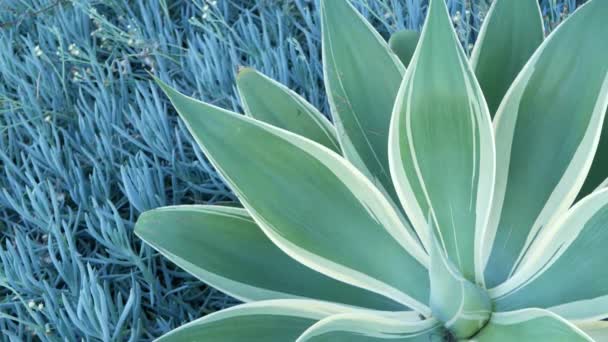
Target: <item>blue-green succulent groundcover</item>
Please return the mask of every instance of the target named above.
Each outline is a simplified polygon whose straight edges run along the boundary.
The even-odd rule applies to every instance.
[[[4,341],[96,341],[149,340],[185,322],[235,303],[232,299],[194,279],[144,245],[132,234],[133,222],[142,211],[169,204],[213,203],[236,200],[209,164],[150,79],[149,71],[186,93],[224,107],[240,111],[233,80],[239,64],[254,67],[303,94],[310,102],[328,112],[323,90],[317,1],[307,0],[0,0],[0,331]],[[422,0],[353,0],[354,5],[387,37],[396,30],[421,28],[427,3]],[[447,0],[464,47],[469,47],[489,6],[490,0]],[[583,1],[565,0],[541,0],[548,31]]]

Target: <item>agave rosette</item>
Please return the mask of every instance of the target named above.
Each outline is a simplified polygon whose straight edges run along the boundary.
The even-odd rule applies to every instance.
[[[242,69],[236,81],[246,115],[237,114],[190,98],[161,83],[162,87],[204,152],[234,191],[244,208],[205,205],[166,207],[143,213],[136,224],[136,234],[171,260],[205,282],[246,303],[191,322],[161,337],[160,341],[515,341],[598,341],[608,337],[608,328],[602,320],[608,316],[608,268],[604,265],[608,240],[608,191],[602,188],[608,172],[608,146],[600,139],[608,100],[608,1],[593,0],[579,9],[545,40],[537,0],[496,0],[487,16],[470,60],[460,46],[443,0],[431,0],[422,34],[409,33],[394,35],[389,45],[346,0],[321,0],[324,76],[334,125],[301,96],[252,69]]]

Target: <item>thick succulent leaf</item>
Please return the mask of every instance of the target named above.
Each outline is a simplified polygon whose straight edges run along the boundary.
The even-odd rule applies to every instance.
[[[608,341],[608,321],[596,321],[592,322],[576,323],[576,326],[597,342]]]
[[[339,153],[340,149],[335,129],[329,121],[312,105],[299,95],[285,86],[250,68],[244,68],[239,71],[237,79],[237,85],[244,109],[245,114],[257,119],[300,135],[317,142]]]
[[[384,40],[358,12],[345,0],[321,0],[322,49],[325,85],[334,121],[344,156],[372,180],[376,186],[386,193],[398,204],[398,199],[394,191],[388,165],[387,140],[391,114],[396,95],[405,69]]]
[[[596,149],[608,100],[608,39],[599,38],[608,36],[608,26],[604,20],[608,15],[608,1],[594,0],[582,6],[553,32],[532,57],[516,80],[499,108],[495,121],[497,161],[496,189],[486,239],[494,242],[493,247],[488,243],[483,253],[489,260],[486,270],[488,285],[495,286],[504,281],[514,270],[531,242],[541,229],[573,203],[589,169]]]
[[[138,220],[135,229],[137,235],[179,266],[208,284],[243,301],[255,301],[272,299],[309,298],[381,310],[404,310],[403,306],[389,299],[335,280],[304,266],[288,256],[271,242],[253,220],[245,209],[216,206],[194,205],[161,208],[143,213]]]
[[[490,291],[491,296],[495,298],[495,311],[507,311],[530,307],[546,308],[570,320],[578,320],[599,319],[608,317],[608,268],[606,262],[608,239],[608,189],[587,196],[550,227],[544,231],[532,245],[520,269],[506,282]]]
[[[191,322],[173,330],[156,340],[158,342],[176,342],[199,341],[228,342],[278,342],[295,341],[305,330],[318,321],[332,315],[348,312],[348,307],[341,306],[324,302],[301,300],[273,300],[244,304],[217,312]]]
[[[467,279],[475,281],[476,272],[475,251],[480,250],[479,246],[488,215],[494,176],[494,144],[489,113],[482,93],[454,31],[445,5],[442,0],[433,0],[431,4],[420,42],[401,87],[395,106],[389,140],[389,153],[391,169],[397,191],[408,216],[427,247],[429,243],[426,218],[430,213],[442,245],[450,258]],[[481,268],[476,274],[481,277]]]
[[[417,342],[444,341],[445,330],[437,320],[433,319],[424,320],[413,319],[407,315],[395,314],[389,317],[365,313],[348,313],[334,315],[319,321],[304,332],[297,342],[377,342],[385,341],[389,342]]]
[[[537,309],[526,309],[524,310],[493,314],[491,319],[487,325],[474,337],[469,341],[474,342],[510,342],[514,341],[525,342],[593,342],[593,340],[573,324],[555,314],[545,310]]]
[[[384,295],[423,313],[429,310],[423,303],[428,299],[428,257],[412,235],[408,231],[389,202],[367,178],[343,158],[332,151],[310,140],[259,121],[200,102],[179,93],[164,84],[164,89],[194,137],[215,167],[224,177],[249,213],[274,243],[290,256],[307,266],[338,280]]]
[[[467,338],[475,334],[489,319],[492,312],[492,304],[486,292],[462,276],[447,257],[436,239],[432,238],[433,243],[431,249],[431,262],[429,270],[431,282],[430,306],[434,317],[443,322],[445,327],[451,331],[454,336],[459,339]]]
[[[420,38],[420,33],[416,31],[412,30],[403,30],[395,33],[390,37],[389,41],[389,45],[393,52],[398,56],[401,61],[403,65],[408,66],[414,54],[417,45]]]
[[[484,93],[491,114],[494,115],[509,87],[523,67],[543,40],[544,36],[542,18],[539,5],[537,0],[495,0],[485,19],[471,56],[471,63]]]

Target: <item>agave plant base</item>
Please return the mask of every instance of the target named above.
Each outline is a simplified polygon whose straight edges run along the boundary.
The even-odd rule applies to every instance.
[[[236,114],[184,95],[158,81],[199,145],[239,199],[243,208],[199,205],[160,208],[141,214],[134,232],[175,263],[207,283],[246,303],[212,314],[185,325],[161,337],[161,341],[515,341],[608,341],[608,290],[608,269],[605,265],[608,236],[608,192],[598,174],[608,175],[608,166],[595,156],[608,153],[602,126],[608,102],[608,0],[590,0],[545,40],[537,0],[495,0],[469,59],[459,43],[443,0],[431,0],[422,33],[397,34],[388,45],[346,0],[321,0],[322,46],[325,82],[334,125],[297,93],[250,68],[241,69],[236,81],[246,115]]]

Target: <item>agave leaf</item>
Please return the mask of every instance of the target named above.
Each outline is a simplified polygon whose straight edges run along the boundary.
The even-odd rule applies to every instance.
[[[594,342],[591,338],[573,324],[555,314],[545,310],[537,309],[528,309],[524,310],[493,314],[489,322],[470,342],[505,342],[520,341],[549,342]]]
[[[445,254],[436,238],[432,238],[433,244],[431,250],[431,264],[429,269],[431,284],[430,306],[434,317],[444,323],[445,328],[449,329],[456,338],[465,339],[475,334],[489,319],[492,312],[492,305],[486,291],[481,289],[462,276]]]
[[[245,341],[252,342],[277,342],[294,341],[303,332],[317,321],[329,316],[353,310],[347,307],[325,302],[302,300],[270,300],[244,304],[217,312],[191,322],[173,330],[156,340],[158,342],[175,342],[198,341],[229,342]]]
[[[444,341],[445,330],[437,320],[433,319],[424,320],[413,319],[407,314],[395,314],[390,317],[364,313],[339,314],[325,318],[307,329],[296,342],[372,342],[376,341],[407,342],[417,342]]]
[[[288,255],[305,265],[333,278],[383,295],[424,313],[429,311],[424,303],[428,298],[428,257],[407,229],[389,202],[367,178],[343,158],[330,150],[310,140],[259,121],[200,102],[181,94],[159,82],[210,161],[224,177],[244,206],[270,239]]]
[[[429,242],[426,218],[429,211],[443,248],[459,270],[467,279],[475,281],[476,271],[475,252],[478,248],[487,219],[494,178],[494,144],[489,113],[482,93],[453,29],[445,4],[440,0],[435,0],[431,2],[419,45],[401,86],[395,106],[389,140],[389,152],[391,171],[397,191],[408,216],[428,250]],[[481,269],[476,272],[481,279]]]
[[[594,340],[598,342],[603,341],[608,341],[608,321],[594,321],[592,322],[577,323],[576,326],[584,332]]]
[[[309,298],[381,310],[403,310],[404,307],[386,298],[332,279],[310,269],[297,262],[285,254],[268,239],[250,216],[245,209],[202,205],[166,207],[146,212],[139,217],[134,232],[143,240],[181,267],[206,283],[243,301],[255,301],[272,299]]]
[[[416,31],[412,30],[403,30],[395,33],[390,37],[389,41],[389,45],[392,51],[398,56],[401,61],[403,65],[408,66],[414,54],[417,45],[420,38],[420,33]]]
[[[606,247],[608,243],[608,231],[605,224],[608,219],[608,189],[589,195],[576,205],[550,228],[544,231],[532,245],[520,270],[505,283],[491,290],[490,294],[494,299],[496,311],[507,311],[530,307],[546,308],[570,320],[602,319],[608,316],[608,269],[605,265],[606,259]]]
[[[383,192],[388,194],[394,202],[398,203],[389,172],[387,150],[387,138],[393,104],[405,69],[384,40],[358,12],[345,0],[321,0],[322,49],[325,85],[334,121],[344,156],[374,182]]]
[[[299,95],[285,86],[250,68],[244,68],[239,71],[237,79],[237,85],[245,112],[249,116],[308,138],[321,144],[340,154],[340,149],[335,129],[329,121],[312,105]]]
[[[539,5],[537,0],[495,0],[492,5],[484,21],[471,56],[471,63],[484,93],[491,114],[494,115],[509,87],[530,57],[542,42],[544,37],[542,18]]]
[[[486,239],[494,242],[492,250],[489,242],[483,252],[485,259],[489,258],[486,274],[489,286],[495,286],[503,281],[513,272],[532,241],[542,228],[571,205],[583,183],[592,161],[598,142],[608,99],[608,40],[598,38],[608,36],[608,25],[604,22],[608,14],[608,1],[589,1],[581,7],[549,36],[526,65],[510,89],[499,109],[495,121],[497,160],[496,188]]]

